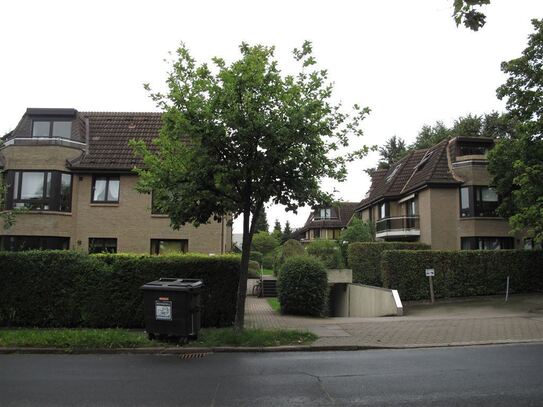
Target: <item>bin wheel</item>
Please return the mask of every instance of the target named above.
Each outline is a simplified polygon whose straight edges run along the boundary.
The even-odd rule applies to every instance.
[[[154,340],[155,338],[155,334],[150,332],[149,333],[148,331],[147,336],[149,340]]]

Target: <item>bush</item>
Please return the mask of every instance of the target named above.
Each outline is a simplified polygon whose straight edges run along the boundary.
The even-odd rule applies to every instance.
[[[251,260],[249,261],[248,270],[248,278],[260,278],[260,265],[258,262]]]
[[[252,249],[261,253],[266,254],[272,252],[275,248],[279,246],[279,241],[274,237],[265,231],[257,232],[253,237],[252,244]]]
[[[428,279],[425,275],[425,268],[434,268],[435,272],[433,279],[435,298],[441,298],[499,294],[505,292],[507,276],[510,276],[510,292],[522,292],[539,291],[543,289],[543,251],[520,251],[508,250],[486,251],[403,251],[384,251],[382,265],[383,279],[385,287],[397,289],[402,300],[415,300],[428,299],[430,295]]]
[[[91,256],[77,252],[63,251],[30,251],[26,252],[0,252],[0,325],[51,327],[110,327],[141,328],[143,324],[143,308],[141,286],[145,283],[163,277],[198,278],[203,280],[205,286],[202,292],[202,326],[227,326],[233,324],[236,307],[236,295],[240,272],[240,256],[209,256],[195,254],[166,256],[120,255],[108,254]]]
[[[349,266],[353,271],[353,283],[359,283],[377,286],[382,286],[381,271],[381,255],[384,250],[427,250],[431,247],[425,244],[413,242],[414,243],[400,242],[369,242],[365,243],[360,242],[350,244],[348,248],[348,262]]]
[[[302,256],[305,254],[305,250],[299,241],[293,239],[289,239],[277,250],[274,265],[274,273],[278,276],[283,265],[288,258],[296,256]]]
[[[326,314],[328,293],[328,285],[326,269],[322,263],[318,259],[307,256],[295,256],[287,259],[284,264],[281,270],[278,282],[279,301],[281,305],[281,312],[287,314],[322,316]]]
[[[263,256],[262,263],[263,268],[271,270],[274,268],[275,256],[275,252],[271,252]]]
[[[251,251],[250,254],[250,260],[257,262],[260,264],[262,264],[263,258],[263,254],[260,252],[255,251]]]
[[[306,246],[306,251],[309,256],[315,257],[322,261],[326,268],[331,269],[339,269],[344,267],[343,258],[339,245],[335,240],[315,240]]]

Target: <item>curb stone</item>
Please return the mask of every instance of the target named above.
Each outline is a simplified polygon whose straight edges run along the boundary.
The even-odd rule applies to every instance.
[[[469,342],[461,342],[442,344],[389,345],[350,345],[332,346],[317,345],[258,347],[194,347],[190,348],[168,347],[124,348],[70,349],[72,348],[42,348],[20,347],[0,347],[0,355],[5,354],[63,354],[67,355],[98,354],[143,354],[166,355],[178,355],[200,353],[261,353],[284,352],[306,352],[329,351],[352,351],[375,350],[414,349],[448,347],[483,346],[484,345],[503,345],[539,343],[543,344],[539,338],[534,340],[513,340],[491,341]]]

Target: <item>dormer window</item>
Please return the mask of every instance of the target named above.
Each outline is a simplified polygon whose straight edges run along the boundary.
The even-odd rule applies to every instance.
[[[331,209],[329,208],[322,208],[324,209],[320,209],[320,218],[323,219],[330,219],[331,217]]]
[[[71,134],[72,122],[65,120],[46,120],[40,119],[33,121],[32,132],[32,138],[58,138],[71,139]]]

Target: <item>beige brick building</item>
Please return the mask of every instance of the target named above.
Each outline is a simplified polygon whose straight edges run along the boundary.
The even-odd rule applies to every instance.
[[[486,154],[493,145],[493,139],[459,137],[443,141],[428,149],[413,151],[386,170],[378,170],[373,174],[371,187],[367,195],[356,210],[356,216],[375,224],[376,236],[377,240],[394,241],[418,241],[429,244],[435,249],[518,249],[530,247],[530,241],[522,236],[512,234],[507,221],[497,216],[495,210],[499,203],[497,194],[491,187],[491,178],[487,170],[487,161]]]
[[[27,109],[17,127],[3,138],[3,145],[0,151],[0,167],[3,171],[7,188],[6,208],[28,208],[25,212],[17,215],[16,224],[8,230],[0,230],[0,248],[7,250],[18,250],[34,248],[71,249],[94,252],[107,251],[141,253],[160,253],[185,251],[220,254],[231,250],[232,232],[230,219],[224,219],[220,222],[213,221],[200,227],[182,226],[178,231],[171,229],[168,216],[153,213],[151,195],[138,193],[135,189],[137,178],[132,169],[141,163],[133,154],[128,142],[132,139],[144,139],[149,145],[158,134],[161,124],[160,113],[113,113],[79,112],[73,109]]]

